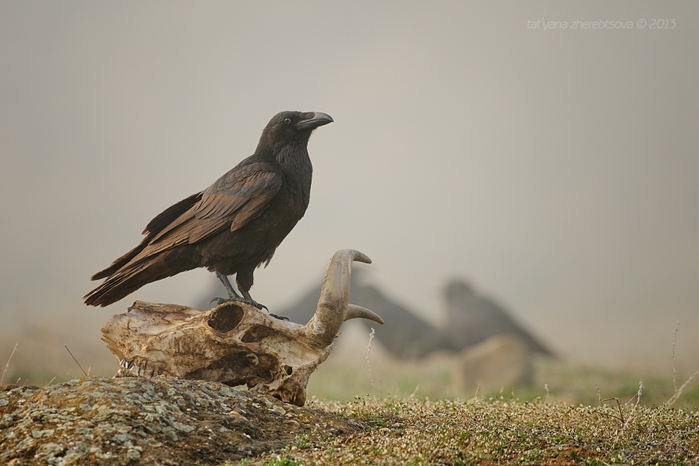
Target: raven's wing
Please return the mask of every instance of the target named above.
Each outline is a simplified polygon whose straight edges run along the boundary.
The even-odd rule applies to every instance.
[[[90,279],[95,280],[108,277],[127,264],[142,251],[150,243],[154,236],[159,233],[172,222],[188,210],[197,202],[201,200],[203,192],[199,192],[194,194],[171,206],[150,221],[142,233],[147,236],[134,248],[114,261],[110,266],[94,274]]]
[[[142,233],[142,234],[156,235],[182,214],[202,198],[203,192],[199,192],[188,197],[168,208],[150,221]]]
[[[263,169],[269,164],[259,163],[250,165],[225,175],[204,192],[202,200],[195,206],[194,215],[197,220],[197,226],[191,231],[188,242],[192,244],[229,225],[232,232],[244,227],[250,220],[260,215],[281,188],[282,182],[281,171]]]
[[[228,172],[202,193],[201,199],[163,228],[151,239],[149,243],[131,262],[135,262],[163,251],[184,244],[193,244],[203,240],[225,229],[236,231],[261,214],[281,188],[282,182],[282,173],[275,167],[265,162],[258,162],[236,167]]]

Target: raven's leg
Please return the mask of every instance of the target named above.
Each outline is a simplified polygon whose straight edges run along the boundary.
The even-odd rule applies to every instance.
[[[209,302],[217,302],[219,305],[228,301],[234,301],[241,302],[252,305],[261,310],[264,308],[269,312],[268,308],[252,299],[249,290],[252,286],[253,282],[253,273],[254,269],[251,269],[236,273],[236,281],[239,289],[243,297],[238,295],[232,286],[227,276],[217,271],[216,275],[225,287],[229,295],[229,299],[215,298]],[[275,315],[276,314],[269,313],[269,315],[280,320],[289,320],[287,317]]]
[[[268,307],[253,300],[248,290],[252,287],[253,281],[253,274],[254,268],[240,271],[236,275],[236,282],[240,291],[243,296],[244,300],[248,302],[259,309],[266,309],[270,316],[280,320],[290,320],[286,317],[277,315],[269,312]]]
[[[253,277],[254,267],[247,269],[239,270],[236,274],[236,282],[237,286],[243,297],[243,300],[254,306],[260,310],[264,308],[268,311],[267,307],[255,301],[250,295],[249,291],[253,284],[254,279]]]
[[[238,273],[236,275],[236,281],[242,297],[237,293],[229,281],[227,276],[217,271],[215,272],[217,277],[225,287],[230,299],[225,299],[216,297],[211,300],[210,303],[216,302],[219,305],[225,302],[232,301],[240,302],[252,305],[261,310],[263,308],[268,310],[267,307],[253,300],[249,293],[249,289],[252,285],[252,270],[242,274]]]
[[[241,298],[236,292],[232,286],[227,276],[217,271],[216,270],[216,275],[226,289],[231,300],[240,300]]]
[[[225,288],[229,296],[228,299],[217,297],[212,298],[209,304],[216,302],[217,305],[230,301],[236,301],[245,302],[245,299],[241,298],[236,292],[229,281],[227,276],[217,271],[215,273],[217,277],[221,282]]]

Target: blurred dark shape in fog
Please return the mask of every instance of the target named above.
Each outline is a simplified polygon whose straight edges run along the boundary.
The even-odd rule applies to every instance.
[[[359,269],[354,271],[351,291],[350,302],[367,308],[379,314],[386,321],[383,326],[362,322],[364,326],[374,328],[376,338],[390,354],[400,359],[419,359],[438,351],[457,353],[498,335],[510,335],[518,338],[530,352],[551,356],[553,353],[513,319],[506,310],[487,297],[479,296],[467,282],[456,280],[450,281],[444,289],[444,293],[448,311],[448,320],[444,328],[438,328],[420,317],[425,314],[411,309],[401,302],[409,301],[409,297],[402,297],[401,301],[393,300],[376,286],[368,282],[366,275]],[[271,310],[275,314],[286,317],[297,323],[306,323],[312,316],[315,311],[320,293],[320,284],[309,290],[296,302],[287,307]],[[217,288],[211,295],[200,302],[200,308],[210,308],[209,300],[222,291]]]
[[[449,346],[456,351],[469,347],[482,342],[493,336],[507,334],[518,337],[532,352],[550,356],[554,354],[511,317],[510,313],[492,299],[478,294],[469,284],[462,280],[451,280],[445,287],[443,293],[445,298],[447,310],[447,323],[444,328],[444,333],[449,342]]]
[[[370,324],[375,330],[376,337],[391,354],[402,359],[409,359],[420,358],[438,349],[445,349],[443,336],[439,330],[400,303],[392,300],[376,287],[366,283],[361,272],[359,269],[353,271],[350,302],[362,306],[379,314],[384,320],[384,325]],[[299,301],[275,312],[296,322],[303,323],[307,322],[313,314],[320,295],[320,284],[309,290]]]

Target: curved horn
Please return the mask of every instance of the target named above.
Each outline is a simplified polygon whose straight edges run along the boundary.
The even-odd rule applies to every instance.
[[[383,319],[377,314],[370,310],[360,306],[352,304],[349,304],[344,320],[345,321],[356,318],[362,318],[374,321],[382,325],[384,324]]]
[[[377,314],[362,307],[349,304],[351,270],[353,261],[371,263],[370,259],[359,251],[348,249],[335,252],[328,267],[323,283],[321,293],[316,312],[309,322],[305,325],[305,333],[314,343],[321,347],[326,347],[333,342],[343,322],[353,318],[365,318],[383,324],[383,320]]]

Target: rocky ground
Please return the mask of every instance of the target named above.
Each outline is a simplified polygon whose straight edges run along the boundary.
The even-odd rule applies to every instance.
[[[71,465],[88,464],[115,465],[138,464],[168,465],[220,463],[240,459],[283,448],[299,437],[323,430],[334,436],[363,430],[359,421],[345,419],[323,410],[296,407],[262,394],[236,389],[217,383],[191,381],[166,377],[150,378],[84,378],[42,388],[29,386],[5,386],[0,394],[0,463],[15,466],[33,464]]]

